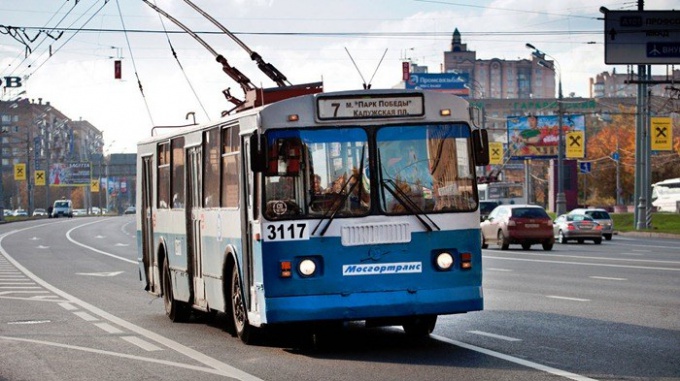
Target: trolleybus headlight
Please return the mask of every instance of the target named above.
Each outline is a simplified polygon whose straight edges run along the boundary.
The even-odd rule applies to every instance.
[[[299,263],[298,268],[300,274],[307,277],[311,276],[315,273],[316,269],[316,265],[314,261],[309,259],[304,259]]]
[[[453,257],[450,253],[446,252],[442,252],[437,255],[436,259],[436,263],[439,269],[442,270],[447,270],[451,269],[452,266],[454,261]]]

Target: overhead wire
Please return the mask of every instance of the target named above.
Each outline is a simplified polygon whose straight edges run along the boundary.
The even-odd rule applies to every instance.
[[[48,37],[49,36],[45,36],[35,47],[31,49],[31,53],[25,55],[23,59],[15,66],[10,73],[10,75],[14,75],[15,71],[19,69],[23,63],[27,60],[30,55],[37,50]],[[50,31],[54,31],[56,27],[61,24],[68,15],[74,10],[78,3],[76,2],[72,8],[59,20],[55,26],[50,29]],[[68,2],[64,2],[55,12],[45,24],[45,30],[49,24],[56,16]],[[43,29],[41,28],[39,33],[43,33]],[[19,59],[20,55],[14,60]],[[9,65],[12,66],[12,63]],[[63,33],[63,31],[60,32]]]
[[[68,38],[58,47],[36,68],[32,71],[31,75],[32,75],[45,65],[44,64],[75,37],[82,29],[83,27],[76,29],[74,33]],[[109,0],[104,0],[104,4],[91,15],[83,24],[83,26],[87,25],[103,8],[107,5]],[[86,12],[75,20],[71,25],[73,25],[84,16],[88,12]],[[90,11],[96,5],[96,1],[94,4],[86,11]],[[32,68],[33,64],[29,64],[29,68]]]
[[[120,1],[116,0],[116,3],[121,22],[124,32],[126,42],[131,59],[135,76],[137,80],[138,86],[144,102],[146,110],[152,125],[155,125],[150,109],[149,105],[144,93],[142,84],[138,74],[138,72],[129,39],[119,2]]]
[[[191,90],[204,113],[207,119],[209,120],[211,119],[203,104],[196,91],[194,87],[181,63],[169,37],[169,35],[164,23],[163,19],[160,13],[157,13],[158,16],[166,36],[167,41],[171,50],[172,54],[176,61],[188,85]]]

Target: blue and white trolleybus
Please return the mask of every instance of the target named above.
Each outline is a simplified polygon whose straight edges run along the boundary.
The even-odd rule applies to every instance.
[[[476,128],[467,101],[444,93],[407,90],[362,90],[299,96],[226,116],[218,121],[148,138],[138,144],[137,240],[142,278],[148,292],[163,297],[166,313],[173,321],[185,319],[191,310],[226,312],[241,340],[249,342],[253,328],[285,323],[363,321],[368,324],[401,325],[407,333],[426,335],[433,330],[438,315],[477,311],[483,308],[482,265],[475,166],[488,164],[486,131]]]

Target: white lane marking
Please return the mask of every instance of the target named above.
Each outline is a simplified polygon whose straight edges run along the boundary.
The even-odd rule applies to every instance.
[[[651,270],[674,271],[680,271],[680,268],[657,267],[647,266],[626,265],[593,263],[577,262],[558,261],[548,260],[528,259],[520,258],[496,257],[486,257],[486,259],[491,260],[495,259],[498,260],[523,261],[528,262],[536,262],[556,264],[578,265],[589,266],[604,267],[623,268],[640,269]]]
[[[74,347],[76,349],[91,351],[146,361],[165,363],[170,365],[205,371],[245,381],[263,381],[263,380],[202,353],[151,331],[133,324],[73,296],[57,288],[38,277],[18,262],[7,253],[2,246],[2,240],[9,235],[22,231],[33,229],[47,225],[47,224],[33,226],[19,230],[13,230],[4,234],[0,235],[0,254],[17,269],[40,285],[65,299],[69,302],[89,311],[100,317],[128,330],[169,348],[183,355],[212,368],[208,369],[158,360],[141,358],[137,356],[133,356],[110,352],[94,350],[88,348]],[[38,342],[33,340],[1,337],[0,338],[12,339],[20,341]],[[137,264],[137,262],[105,253],[104,254]],[[79,227],[109,220],[104,219],[81,225]],[[62,346],[61,344],[40,342],[44,344]],[[99,252],[99,250],[90,248],[94,251]]]
[[[27,280],[28,281],[14,282],[0,282],[0,285],[34,285],[35,283],[31,281]]]
[[[112,254],[106,252],[84,244],[74,240],[71,236],[71,233],[75,230],[88,225],[105,221],[107,220],[96,220],[96,221],[77,226],[67,231],[66,236],[67,239],[74,244],[90,250],[100,254],[105,255],[117,259],[130,263],[137,265],[138,262]]]
[[[655,260],[645,259],[616,258],[595,257],[589,256],[568,255],[564,254],[556,254],[552,253],[548,254],[531,253],[525,252],[513,252],[512,255],[536,256],[543,257],[549,256],[551,258],[561,257],[566,258],[586,259],[593,260],[607,261],[638,262],[648,263],[669,264],[680,264],[680,261]],[[491,250],[486,250],[492,253],[509,255],[507,251]],[[506,257],[499,257],[489,256],[485,255],[485,257],[491,258],[495,258],[500,259]]]
[[[2,291],[4,292],[0,292],[0,295],[19,294],[43,294],[50,293],[47,291]]]
[[[87,312],[81,311],[74,312],[75,315],[86,321],[98,321],[98,318],[87,313]]]
[[[121,334],[124,332],[119,329],[107,323],[95,323],[94,325],[110,334]]]
[[[485,270],[489,271],[506,272],[513,272],[515,271],[510,269],[496,268],[486,268]]]
[[[128,244],[120,243],[116,243],[114,246],[120,247],[121,246],[126,247],[130,245]]]
[[[0,286],[0,289],[41,289],[41,287],[37,286]]]
[[[120,338],[149,352],[154,351],[160,351],[163,349],[138,337],[134,336],[125,336]]]
[[[124,273],[124,271],[118,271],[114,272],[108,272],[88,273],[76,273],[76,275],[92,276],[107,277],[111,277]]]
[[[469,333],[488,337],[513,342],[517,342],[522,341],[521,339],[505,336],[481,331],[477,331],[475,330],[473,331],[466,331]]]
[[[52,321],[48,320],[34,320],[30,321],[21,321],[9,322],[6,324],[11,325],[27,325],[40,324],[49,323]]]
[[[44,345],[73,350],[77,350],[86,352],[123,358],[146,362],[170,366],[213,374],[220,375],[224,375],[222,371],[209,368],[196,366],[174,362],[126,354],[83,347],[44,341],[11,337],[0,336],[0,340],[15,341],[35,344]]]
[[[59,307],[60,306],[69,311],[77,310],[77,307],[74,306],[70,303],[62,302],[64,303],[59,303]]]
[[[580,298],[571,297],[552,295],[544,295],[548,298],[564,300],[573,301],[583,302],[587,302],[591,301],[590,299],[586,299]]]
[[[454,345],[500,359],[520,365],[555,375],[577,381],[595,381],[597,380],[566,371],[533,362],[508,355],[498,352],[444,337],[442,336],[430,334],[430,337],[436,340]]]
[[[629,279],[625,278],[609,277],[597,276],[589,276],[589,278],[603,280],[623,281],[625,281]]]

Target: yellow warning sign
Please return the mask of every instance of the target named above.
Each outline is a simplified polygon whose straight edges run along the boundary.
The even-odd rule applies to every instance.
[[[669,151],[673,151],[672,143],[673,139],[672,134],[672,121],[670,117],[651,117],[651,146],[652,150]]]
[[[22,163],[20,163],[14,165],[14,180],[26,180],[26,165]]]
[[[45,186],[46,184],[46,174],[44,170],[36,170],[34,173],[34,182],[36,186]]]
[[[91,192],[98,193],[99,191],[100,186],[99,185],[99,180],[97,179],[93,179],[92,181],[91,179],[90,189],[91,187]]]
[[[566,158],[585,158],[585,139],[583,131],[571,131],[566,134],[566,139],[565,143],[566,147]]]
[[[494,165],[502,164],[503,162],[504,152],[503,147],[503,143],[499,142],[489,142],[489,152],[490,160],[489,164]]]

